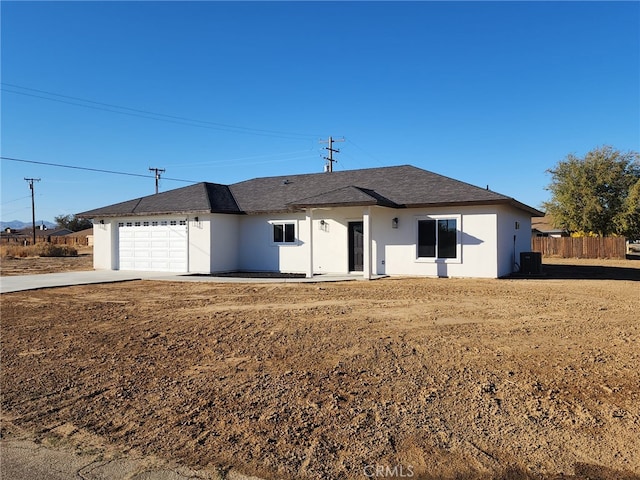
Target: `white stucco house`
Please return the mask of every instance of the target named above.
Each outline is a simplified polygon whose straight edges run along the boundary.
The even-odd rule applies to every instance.
[[[228,185],[205,182],[84,212],[77,215],[92,219],[94,226],[94,268],[99,269],[161,271],[205,274],[240,271],[301,273],[309,277],[315,274],[342,274],[358,272],[366,279],[376,275],[395,275],[498,278],[516,271],[521,252],[530,251],[531,219],[544,214],[510,197],[411,166],[406,165],[346,171],[259,178]]]

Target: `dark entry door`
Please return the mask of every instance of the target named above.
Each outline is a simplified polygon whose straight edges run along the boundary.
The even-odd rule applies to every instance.
[[[363,222],[349,222],[348,227],[349,258],[349,271],[363,271],[364,249],[364,245]]]

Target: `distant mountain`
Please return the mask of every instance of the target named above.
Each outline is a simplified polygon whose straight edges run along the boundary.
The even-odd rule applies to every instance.
[[[3,230],[7,228],[15,229],[17,230],[26,228],[30,228],[32,226],[32,222],[24,222],[17,220],[6,222],[0,222],[0,229]],[[56,227],[56,224],[48,221],[38,220],[36,222],[36,228],[44,223],[45,226],[50,229]]]

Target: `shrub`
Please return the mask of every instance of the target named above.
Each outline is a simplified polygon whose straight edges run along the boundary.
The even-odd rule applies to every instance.
[[[38,243],[35,245],[26,246],[14,245],[3,245],[0,249],[1,257],[6,258],[44,257],[61,257],[78,256],[77,248],[65,245],[56,245],[48,243]]]

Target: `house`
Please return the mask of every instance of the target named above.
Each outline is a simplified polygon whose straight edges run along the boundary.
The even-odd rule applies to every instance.
[[[540,218],[536,218],[532,220],[532,237],[552,237],[557,238],[562,237],[566,237],[570,236],[568,232],[561,228],[556,228],[553,223],[553,219],[550,215],[546,215]]]
[[[64,236],[68,237],[71,242],[78,245],[93,246],[93,227],[76,232],[72,232]]]
[[[13,229],[7,228],[0,233],[0,237],[3,243],[19,243],[25,245],[30,245],[33,241],[33,228]],[[37,226],[35,232],[36,242],[51,242],[52,237],[59,237],[73,233],[71,230],[64,228],[60,228],[48,229],[45,225]]]
[[[80,213],[81,217],[92,219],[94,224],[94,265],[96,269],[143,270],[194,273],[216,273],[239,271],[257,271],[317,274],[360,272],[366,280],[373,275],[415,275],[446,277],[501,277],[516,271],[520,252],[530,250],[531,217],[544,214],[509,197],[412,166],[411,165],[345,171],[258,178],[228,185],[205,182]]]

